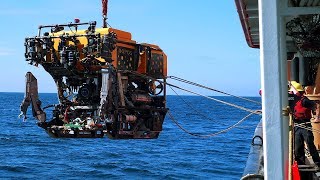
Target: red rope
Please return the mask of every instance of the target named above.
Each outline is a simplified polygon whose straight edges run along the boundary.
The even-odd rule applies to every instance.
[[[108,0],[102,0],[102,7],[103,11],[102,12],[104,16],[107,16]]]

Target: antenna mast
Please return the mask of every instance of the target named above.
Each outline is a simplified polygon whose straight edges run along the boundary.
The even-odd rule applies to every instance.
[[[103,28],[106,28],[107,26],[107,14],[108,4],[108,0],[102,0],[102,9],[103,23]]]

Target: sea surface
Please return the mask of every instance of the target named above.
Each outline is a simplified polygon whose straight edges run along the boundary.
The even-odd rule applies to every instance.
[[[50,138],[45,131],[37,126],[35,120],[31,115],[31,109],[28,113],[29,117],[25,123],[19,118],[19,107],[24,95],[23,93],[0,93],[0,179],[133,179],[241,179],[255,128],[261,118],[258,114],[251,116],[237,127],[225,133],[209,138],[201,138],[192,136],[179,129],[167,115],[163,130],[158,139],[152,140],[111,140],[106,138],[98,139],[60,139]],[[239,121],[249,113],[202,97],[190,96],[168,96],[167,104],[173,117],[185,128],[193,133],[208,134],[220,131]],[[230,97],[214,97],[219,99],[251,109],[261,109],[259,105]],[[57,103],[57,94],[40,94],[43,106]],[[51,110],[47,108],[47,118],[51,117]],[[260,101],[260,97],[252,97],[253,100]]]

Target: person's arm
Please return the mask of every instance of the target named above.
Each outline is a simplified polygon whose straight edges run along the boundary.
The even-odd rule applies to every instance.
[[[316,103],[315,102],[308,99],[309,98],[304,98],[302,102],[302,105],[303,107],[312,109],[312,111],[315,111],[316,109]]]

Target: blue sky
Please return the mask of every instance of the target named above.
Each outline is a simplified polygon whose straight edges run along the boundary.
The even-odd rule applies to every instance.
[[[158,45],[164,50],[168,57],[168,75],[176,76],[236,95],[249,96],[258,96],[258,91],[260,87],[259,50],[249,48],[246,43],[234,1],[230,0],[217,1],[213,0],[203,0],[199,1],[189,0],[109,0],[108,21],[111,27],[131,32],[134,40]],[[71,22],[75,18],[80,18],[82,22],[96,20],[101,27],[101,0],[57,0],[53,1],[37,0],[27,1],[11,0],[1,2],[0,15],[1,26],[0,31],[1,36],[0,45],[0,61],[2,69],[0,73],[0,92],[23,92],[25,88],[25,72],[30,71],[38,78],[39,92],[56,92],[56,87],[51,77],[41,67],[37,68],[27,64],[24,59],[24,38],[37,35],[37,25],[64,23]],[[209,95],[217,95],[217,94],[191,87],[186,88]],[[177,82],[171,81],[174,85]]]

